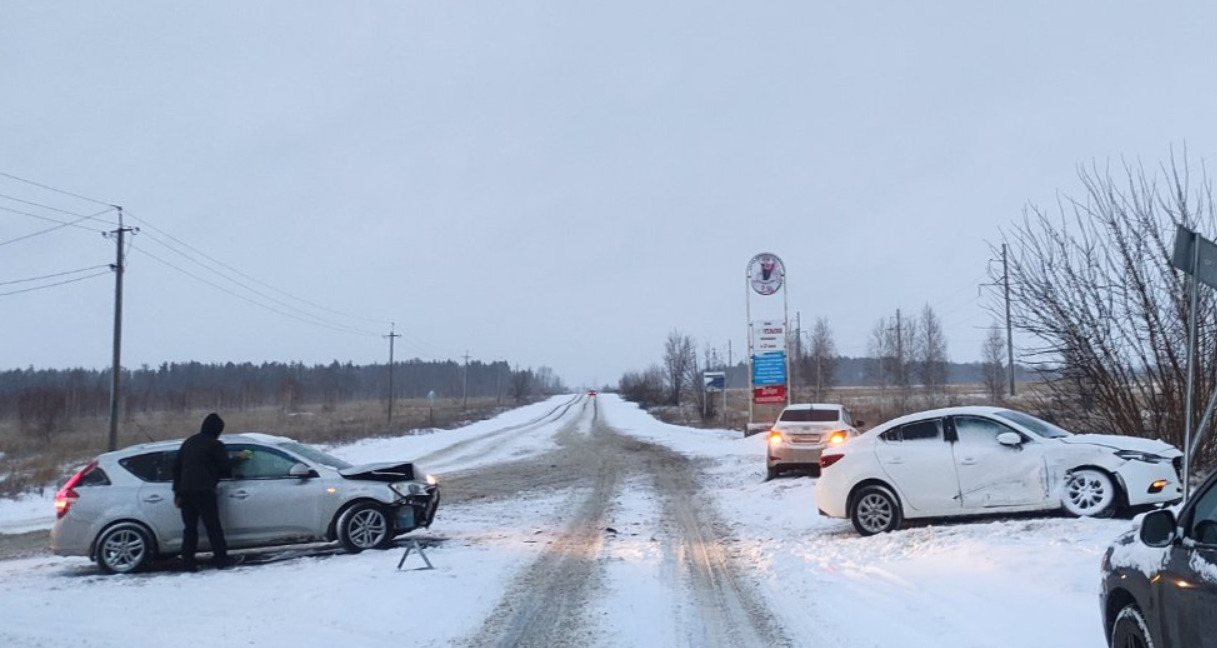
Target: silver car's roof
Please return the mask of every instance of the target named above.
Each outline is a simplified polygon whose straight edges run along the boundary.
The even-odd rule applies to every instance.
[[[162,451],[175,449],[183,443],[184,439],[177,439],[149,442],[126,447],[112,452],[103,453],[100,457],[124,457],[152,451]],[[221,435],[220,440],[226,443],[258,443],[268,445],[279,445],[296,441],[291,438],[256,432],[249,432],[235,434]]]

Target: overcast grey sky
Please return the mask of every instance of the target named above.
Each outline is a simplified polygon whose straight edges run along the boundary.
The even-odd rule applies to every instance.
[[[1216,5],[1210,2],[569,2],[56,2],[0,5],[0,171],[126,208],[134,235],[126,277],[124,365],[173,361],[386,361],[389,321],[401,332],[397,357],[506,359],[524,366],[548,365],[572,385],[605,383],[659,359],[666,333],[674,328],[739,355],[746,339],[744,268],[751,255],[770,250],[787,262],[791,314],[829,318],[841,354],[865,355],[867,334],[879,318],[932,305],[943,319],[953,360],[976,360],[989,318],[977,296],[994,243],[1029,202],[1051,207],[1058,192],[1078,194],[1077,165],[1126,158],[1156,165],[1185,143],[1194,162],[1207,161],[1217,146]],[[58,287],[0,296],[0,367],[105,367],[110,357],[114,280],[107,274]],[[0,294],[48,283],[14,281],[112,263],[114,213],[15,242],[38,231],[75,218],[28,202],[88,216],[106,208],[0,176]],[[239,282],[229,282],[191,259],[218,268]]]

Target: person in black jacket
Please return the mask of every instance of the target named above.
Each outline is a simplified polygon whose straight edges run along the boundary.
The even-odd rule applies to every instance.
[[[216,491],[218,482],[223,477],[231,476],[228,454],[223,443],[218,438],[224,428],[224,422],[217,413],[210,413],[204,420],[198,433],[185,440],[178,453],[173,469],[175,502],[180,509],[184,527],[181,555],[184,569],[191,571],[198,569],[195,559],[198,541],[198,525],[200,518],[205,527],[213,554],[212,564],[222,567],[234,564],[227,551],[227,545],[219,517]]]

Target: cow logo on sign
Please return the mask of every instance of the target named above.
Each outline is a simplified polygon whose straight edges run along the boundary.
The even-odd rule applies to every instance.
[[[753,257],[748,266],[748,279],[753,290],[761,295],[771,295],[775,293],[782,287],[784,280],[784,266],[780,258],[775,255],[767,253],[762,253]]]

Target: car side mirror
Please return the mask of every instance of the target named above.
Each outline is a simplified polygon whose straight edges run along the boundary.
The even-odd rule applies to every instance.
[[[997,435],[996,440],[1001,444],[1006,446],[1015,447],[1021,446],[1023,440],[1021,436],[1014,432],[1004,432]]]
[[[1152,547],[1165,547],[1171,544],[1175,539],[1177,522],[1173,513],[1169,510],[1161,509],[1146,514],[1142,520],[1139,531],[1139,537],[1142,543]]]
[[[289,476],[302,479],[316,478],[320,475],[304,463],[295,463],[289,470]]]

